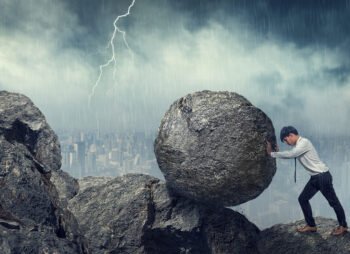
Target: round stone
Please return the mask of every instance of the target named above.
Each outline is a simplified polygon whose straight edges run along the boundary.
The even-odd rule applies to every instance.
[[[261,110],[253,105],[245,98],[237,93],[229,92],[202,91],[193,93],[179,99],[172,104],[162,119],[154,145],[154,149],[158,164],[165,178],[168,188],[171,193],[183,196],[204,203],[222,206],[234,206],[255,198],[269,185],[276,171],[275,159],[271,158],[266,151],[266,140],[276,144],[276,139],[273,124],[267,115]]]

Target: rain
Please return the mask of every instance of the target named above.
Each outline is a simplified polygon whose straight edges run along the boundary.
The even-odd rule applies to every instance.
[[[129,14],[118,20],[118,27],[125,32],[125,40],[119,32],[115,36],[112,47],[110,43],[114,30],[113,23],[117,17],[126,13],[133,2],[125,0],[79,1],[59,0],[55,1],[37,0],[20,1],[0,0],[0,90],[22,93],[29,97],[44,114],[48,122],[60,138],[62,153],[62,169],[79,178],[90,175],[99,176],[116,176],[127,173],[145,173],[164,179],[158,167],[153,150],[153,144],[162,117],[173,102],[184,95],[197,91],[205,90],[238,92],[266,113],[273,121],[277,137],[281,128],[286,125],[294,125],[306,137],[312,141],[322,160],[328,165],[333,176],[334,186],[339,198],[344,206],[348,221],[350,197],[347,191],[350,184],[350,137],[348,129],[350,122],[350,64],[349,60],[350,26],[350,1],[311,1],[185,0],[136,0]],[[294,160],[277,160],[277,171],[269,187],[258,198],[232,208],[242,213],[261,229],[280,223],[286,223],[303,218],[298,201],[298,196],[308,180],[308,175],[301,165],[297,164],[297,181],[294,183]],[[334,212],[319,192],[311,201],[314,215],[336,219]],[[108,62],[115,52],[115,62],[105,67],[100,77],[100,66]],[[281,150],[290,149],[287,145],[279,143]]]

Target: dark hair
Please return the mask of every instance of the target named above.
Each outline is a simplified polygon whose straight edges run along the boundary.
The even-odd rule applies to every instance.
[[[288,134],[294,133],[292,134],[298,135],[298,131],[292,126],[286,126],[282,128],[280,134],[280,139],[282,143],[284,139],[284,138],[288,136],[290,135]]]

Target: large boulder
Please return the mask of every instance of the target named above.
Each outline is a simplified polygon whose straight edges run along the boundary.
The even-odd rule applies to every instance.
[[[28,97],[17,93],[12,93],[5,91],[0,91],[0,133],[9,143],[18,143],[23,145],[27,148],[31,155],[38,163],[42,164],[42,170],[47,173],[51,170],[58,170],[61,166],[61,154],[59,141],[57,136],[46,121],[44,116],[41,112],[32,102]]]
[[[330,254],[328,253],[346,254],[350,254],[350,234],[346,234],[343,236],[332,236],[331,231],[339,225],[336,220],[319,217],[314,218],[318,229],[316,233],[308,233],[302,234],[295,231],[296,227],[304,225],[306,221],[302,220],[287,224],[278,224],[262,231],[260,236],[259,245],[259,252],[262,254],[268,254],[272,253],[277,254],[298,254],[302,253],[311,254]]]
[[[231,206],[240,204],[255,198],[269,185],[276,170],[275,160],[266,154],[266,140],[276,143],[273,124],[265,113],[253,105],[241,95],[231,92],[219,92],[203,91],[190,94],[174,102],[166,113],[161,122],[157,137],[154,143],[154,149],[158,164],[165,177],[169,189],[172,193],[181,195],[200,202],[221,206]]]
[[[93,253],[133,253],[137,254],[146,253],[152,254],[157,253],[185,253],[189,254],[193,253],[210,254],[223,253],[242,254],[257,253],[257,244],[259,229],[242,215],[227,208],[221,208],[213,210],[182,197],[176,197],[169,196],[165,183],[160,180],[150,176],[138,174],[129,174],[112,180],[106,179],[104,183],[101,178],[97,178],[96,182],[92,184],[93,178],[86,179],[89,183],[90,187],[80,190],[79,194],[69,201],[69,209],[76,215],[82,230],[89,241]],[[84,184],[84,178],[79,182]]]
[[[57,137],[48,126],[39,110],[33,105],[27,97],[21,95],[4,92],[0,92],[0,247],[1,253],[86,253],[87,246],[74,216],[66,207],[61,204],[57,190],[50,180],[50,172],[60,168],[60,152]]]

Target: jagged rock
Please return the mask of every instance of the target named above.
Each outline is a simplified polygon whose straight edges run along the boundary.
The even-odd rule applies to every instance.
[[[305,224],[305,221],[303,220],[288,224],[278,224],[261,232],[261,238],[259,242],[259,250],[261,254],[268,254],[272,253],[277,254],[298,254],[302,253],[309,254],[330,254],[328,253],[346,254],[350,254],[350,234],[346,234],[343,236],[332,236],[331,231],[339,225],[336,220],[317,217],[315,219],[318,229],[317,233],[311,233],[301,234],[296,232],[295,229],[297,226],[301,226]]]
[[[242,96],[231,92],[219,92],[203,91],[190,94],[174,102],[166,113],[162,120],[154,145],[154,149],[158,164],[165,177],[169,190],[185,197],[209,204],[229,206],[237,205],[255,198],[269,185],[276,170],[275,160],[266,154],[266,139],[276,143],[273,124],[264,112],[254,106]]]
[[[212,210],[183,197],[170,197],[164,182],[150,176],[138,174],[130,174],[102,182],[100,178],[93,184],[83,190],[80,190],[79,194],[69,201],[69,208],[76,216],[82,229],[89,241],[93,253],[146,253],[150,254],[195,253],[201,254],[212,253],[249,253],[257,254],[256,243],[258,237],[259,229],[242,215],[227,208],[220,208]],[[93,182],[93,178],[89,178],[89,183]]]
[[[53,171],[51,172],[51,176],[50,180],[55,186],[59,194],[60,201],[67,205],[67,202],[77,194],[79,190],[79,185],[78,180],[74,178],[67,173],[60,169],[61,170]]]
[[[90,187],[97,186],[98,186],[107,182],[113,179],[113,177],[103,176],[88,176],[78,180],[79,188],[80,192],[81,192]]]
[[[60,253],[83,253],[87,251],[85,241],[81,234],[76,219],[69,210],[60,204],[58,193],[55,187],[51,182],[49,172],[58,170],[60,166],[60,148],[58,144],[57,137],[49,127],[40,111],[33,105],[27,97],[21,95],[4,92],[0,92],[0,222],[0,245],[5,252],[18,253],[47,253],[46,248],[52,254],[56,248],[60,249]]]
[[[44,116],[38,108],[33,104],[29,98],[23,95],[15,93],[11,93],[6,91],[0,91],[0,133],[8,142],[21,144],[27,147],[30,155],[40,164],[42,164],[41,170],[47,172],[60,169],[61,165],[61,157],[60,146],[57,135],[53,131],[46,121]]]
[[[61,246],[63,248],[61,253],[84,253],[86,249],[86,245],[82,236],[75,218],[65,207],[60,207],[59,197],[55,186],[51,183],[46,174],[42,173],[41,167],[31,155],[26,146],[16,142],[10,143],[0,135],[0,202],[1,206],[0,219],[0,237],[2,240],[0,246],[10,246],[12,253],[43,253],[46,247],[57,248]],[[30,232],[33,229],[40,229],[40,232]],[[28,250],[39,250],[33,252]]]
[[[49,227],[43,227],[39,229],[29,230],[18,230],[10,229],[3,227],[0,223],[0,254],[27,254],[38,253],[42,254],[46,253],[69,254],[82,253],[81,249],[70,240],[66,238],[59,238],[50,232],[53,230]]]

